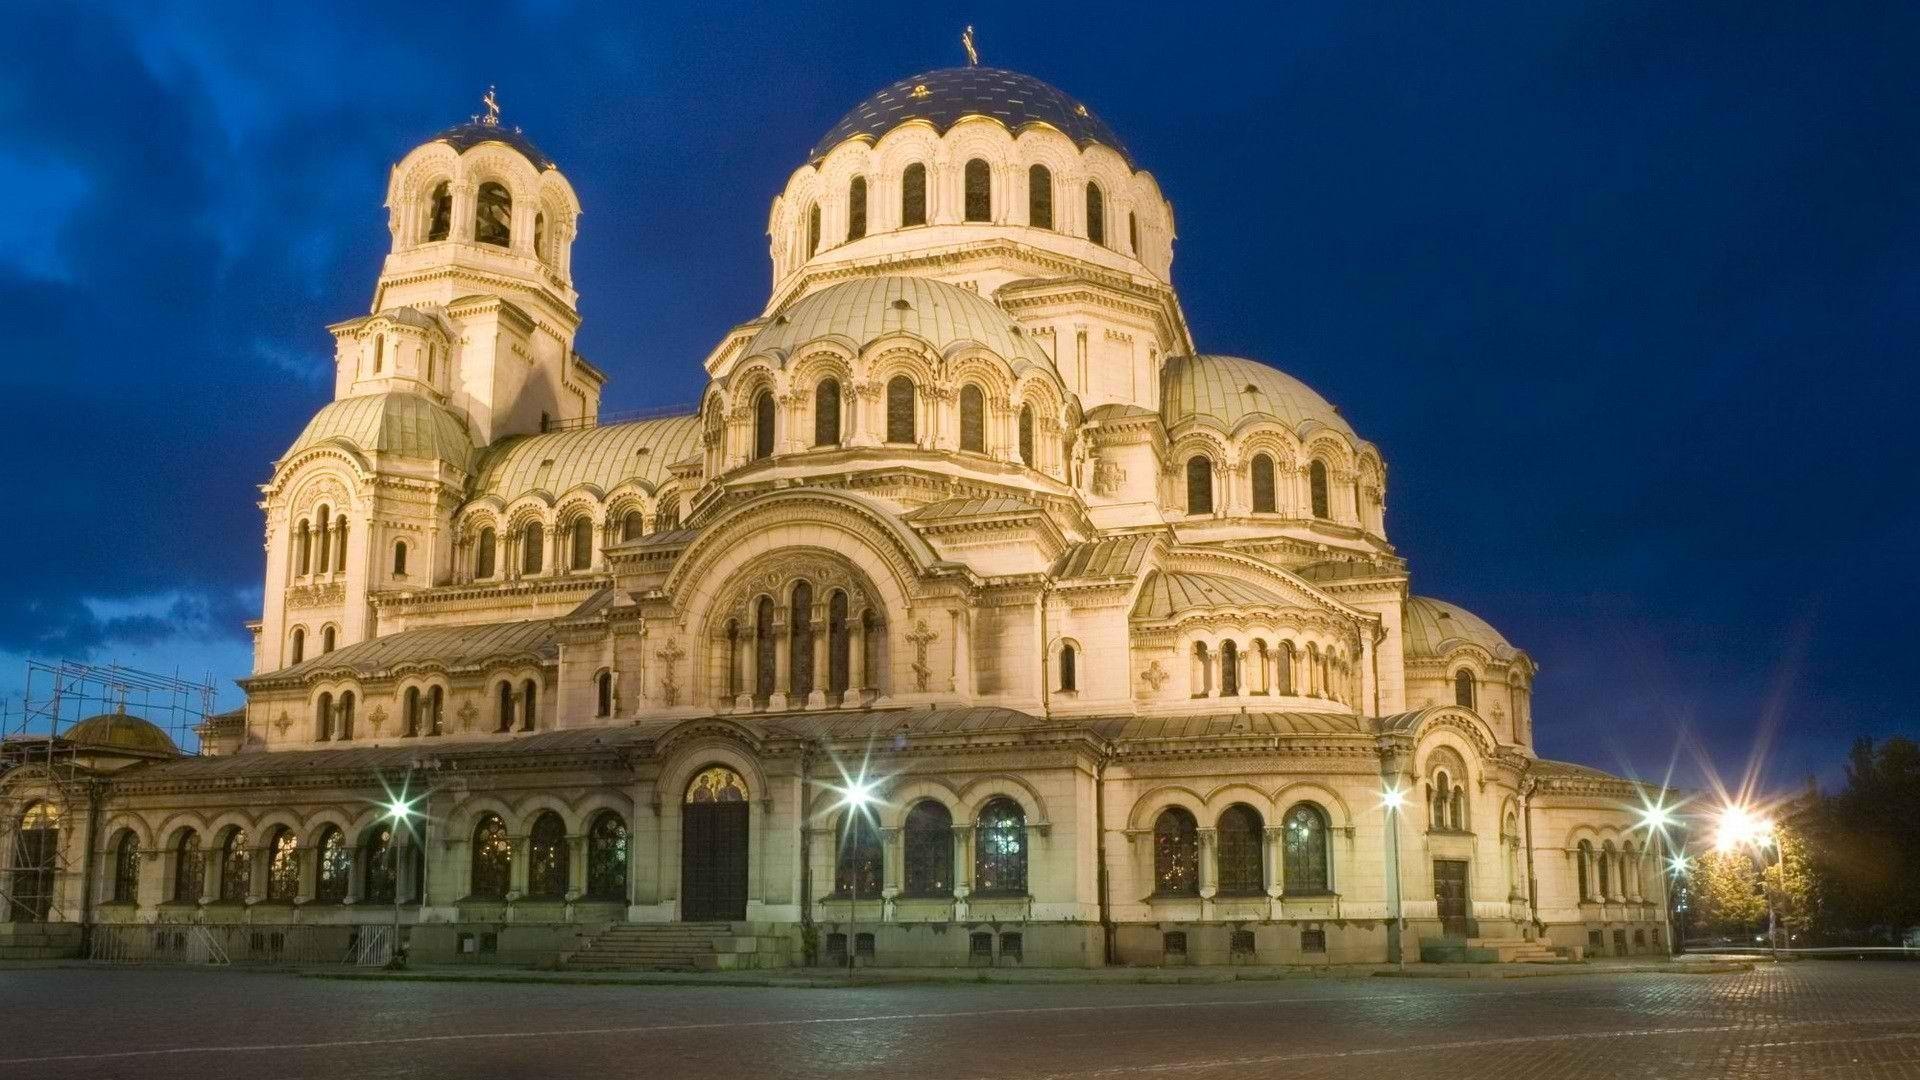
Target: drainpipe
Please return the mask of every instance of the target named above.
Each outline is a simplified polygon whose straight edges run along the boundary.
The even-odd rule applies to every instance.
[[[1097,888],[1098,917],[1102,928],[1103,946],[1103,965],[1115,964],[1115,928],[1111,913],[1109,873],[1106,851],[1105,774],[1112,757],[1111,745],[1103,748],[1095,769]]]
[[[1037,601],[1038,608],[1037,617],[1040,638],[1041,694],[1042,716],[1050,720],[1050,657],[1047,597],[1054,581],[1049,575],[1042,578]]]
[[[1524,841],[1526,848],[1526,866],[1529,912],[1529,917],[1536,929],[1536,935],[1541,931],[1542,925],[1538,911],[1531,812],[1531,796],[1537,784],[1531,776],[1522,783]]]
[[[812,904],[812,879],[810,849],[811,831],[809,819],[808,806],[811,787],[811,769],[813,762],[813,744],[807,744],[802,750],[800,759],[801,789],[799,795],[798,816],[800,867],[800,918],[803,931],[813,925]]]

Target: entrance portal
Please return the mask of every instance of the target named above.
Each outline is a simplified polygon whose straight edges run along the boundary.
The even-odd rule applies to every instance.
[[[1468,892],[1468,862],[1459,860],[1434,860],[1434,886],[1438,914],[1443,926],[1443,933],[1451,937],[1470,937],[1473,933]]]
[[[748,830],[750,814],[747,785],[738,774],[723,766],[712,766],[699,773],[688,786],[682,809],[681,919],[690,922],[745,920],[748,880]]]

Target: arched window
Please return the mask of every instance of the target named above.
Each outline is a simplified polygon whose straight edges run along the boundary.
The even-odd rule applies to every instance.
[[[775,430],[775,404],[771,391],[762,389],[753,400],[754,422],[753,460],[760,460],[771,456],[774,452]]]
[[[927,222],[926,166],[920,162],[906,166],[902,176],[902,202],[901,221],[903,227],[923,225]]]
[[[344,572],[347,553],[347,522],[345,516],[341,515],[335,519],[335,536],[333,569],[335,573]]]
[[[1468,829],[1464,788],[1456,784],[1451,791],[1449,803],[1449,820],[1452,829],[1459,831],[1464,831]]]
[[[1444,770],[1436,773],[1430,783],[1429,813],[1430,819],[1430,828],[1443,831],[1452,827],[1449,820],[1449,803],[1451,792],[1451,784],[1449,774]]]
[[[867,182],[865,176],[856,176],[851,179],[849,185],[847,219],[848,223],[847,238],[849,242],[863,238],[867,231],[867,213],[868,209]]]
[[[862,629],[861,644],[863,655],[863,679],[855,689],[863,690],[877,685],[883,646],[883,626],[872,610],[864,610],[859,617]]]
[[[592,521],[583,515],[575,519],[570,528],[570,545],[571,568],[576,571],[584,571],[592,569]]]
[[[345,691],[341,695],[336,706],[337,717],[336,734],[340,740],[351,740],[354,735],[355,709],[355,694],[351,691]]]
[[[1302,802],[1289,810],[1284,820],[1283,854],[1284,858],[1284,890],[1289,895],[1321,895],[1331,892],[1330,885],[1327,818],[1321,808]]]
[[[851,809],[843,815],[840,825],[835,875],[835,894],[842,897],[858,896],[879,899],[882,880],[883,856],[879,830],[869,814]]]
[[[1326,519],[1330,517],[1329,504],[1327,466],[1323,461],[1316,459],[1309,465],[1309,474],[1312,515],[1317,518]]]
[[[887,430],[886,441],[890,443],[913,443],[916,438],[916,425],[917,397],[915,385],[911,378],[903,374],[894,376],[887,382]]]
[[[1209,457],[1197,454],[1189,458],[1186,465],[1187,499],[1187,514],[1192,515],[1210,514],[1213,510],[1212,487],[1212,464]]]
[[[1169,807],[1161,812],[1154,824],[1154,894],[1158,896],[1197,896],[1199,891],[1199,861],[1197,824],[1192,814],[1183,808]]]
[[[470,894],[477,899],[504,899],[508,893],[511,879],[512,843],[504,823],[498,816],[489,813],[481,816],[474,829],[470,859]]]
[[[1255,695],[1267,695],[1271,693],[1272,662],[1271,652],[1265,640],[1256,639],[1248,659],[1247,670],[1248,693]]]
[[[537,212],[534,224],[534,249],[536,258],[544,261],[548,261],[548,256],[546,240],[546,220],[544,212]]]
[[[522,682],[519,707],[521,723],[520,730],[531,731],[535,729],[537,721],[537,686],[533,680],[529,679]]]
[[[770,597],[761,596],[756,604],[754,636],[755,654],[755,688],[754,697],[764,704],[770,699],[775,689],[777,645],[773,632],[774,618],[774,603]]]
[[[434,684],[427,692],[425,705],[426,715],[426,734],[430,736],[439,736],[443,734],[443,722],[444,688]]]
[[[392,904],[397,896],[397,850],[394,846],[394,836],[390,821],[382,821],[370,829],[362,848],[363,886],[362,899],[369,903]]]
[[[496,182],[485,182],[478,187],[475,204],[475,241],[505,247],[511,246],[512,198],[504,186]]]
[[[392,572],[395,577],[404,577],[407,572],[407,544],[403,541],[396,541],[393,550]]]
[[[1264,452],[1253,457],[1251,472],[1252,482],[1252,507],[1255,513],[1270,513],[1276,510],[1276,485],[1273,459]]]
[[[449,238],[452,208],[450,181],[442,180],[433,188],[429,198],[426,240],[430,242],[444,240]]]
[[[374,337],[373,374],[381,374],[384,367],[384,335]]]
[[[964,220],[968,222],[986,222],[991,220],[991,177],[988,163],[982,159],[975,158],[967,161],[964,167]]]
[[[266,899],[271,902],[292,903],[299,894],[300,881],[297,838],[289,828],[281,827],[272,834],[265,849],[268,860],[267,868]]]
[[[1263,821],[1257,811],[1243,804],[1235,804],[1222,813],[1217,824],[1218,894],[1224,896],[1264,896]]]
[[[595,681],[596,705],[596,717],[611,717],[613,710],[613,677],[611,671],[603,671],[596,674]]]
[[[329,825],[324,828],[316,845],[317,861],[315,900],[322,903],[339,903],[346,899],[349,892],[353,857],[343,832],[337,827]]]
[[[1591,884],[1592,876],[1593,848],[1589,841],[1583,840],[1578,843],[1576,851],[1576,865],[1578,880],[1578,896],[1583,903],[1593,899]]]
[[[818,447],[837,446],[841,441],[841,398],[840,385],[836,379],[827,378],[821,380],[816,387],[814,401],[814,445]]]
[[[481,529],[476,545],[474,571],[475,579],[488,579],[495,575],[496,535],[494,528],[489,526]]]
[[[118,903],[137,903],[138,897],[140,864],[141,860],[137,836],[130,829],[123,833],[114,850],[114,870],[112,900]]]
[[[980,812],[975,835],[975,867],[973,895],[1025,896],[1028,891],[1028,849],[1027,824],[1023,809],[1012,799],[1002,796],[990,800]]]
[[[1128,234],[1129,252],[1138,255],[1139,249],[1137,222],[1137,217],[1135,213],[1129,211],[1128,218]]]
[[[945,806],[933,800],[922,800],[910,809],[904,822],[904,894],[909,897],[932,898],[951,898],[953,889],[954,843],[951,814]]]
[[[807,229],[807,242],[806,249],[808,258],[812,257],[818,252],[821,236],[821,210],[817,203],[809,207]]]
[[[962,387],[959,398],[960,424],[960,450],[985,454],[984,396],[978,385],[968,384]]]
[[[507,732],[512,731],[515,697],[512,685],[508,682],[502,681],[497,688],[497,732]]]
[[[569,872],[566,827],[559,814],[547,810],[536,817],[529,835],[528,892],[531,897],[547,899],[561,899],[567,894],[569,883]]]
[[[1054,226],[1053,203],[1053,188],[1051,172],[1044,164],[1034,164],[1029,171],[1029,224],[1034,227],[1051,230]]]
[[[322,505],[317,510],[315,518],[315,530],[317,534],[317,556],[315,562],[315,572],[326,573],[331,563],[331,514],[328,506]]]
[[[641,511],[635,509],[626,511],[621,520],[621,541],[626,542],[641,538],[644,534],[644,518]]]
[[[830,596],[828,618],[828,681],[827,690],[831,703],[844,701],[849,688],[851,649],[851,637],[848,624],[849,606],[847,593],[836,589]]]
[[[316,700],[315,714],[316,730],[315,737],[317,741],[328,741],[333,738],[335,717],[332,694],[323,692]]]
[[[1238,645],[1233,641],[1229,640],[1222,643],[1220,647],[1220,673],[1221,695],[1226,696],[1237,696],[1240,690]]]
[[[536,521],[527,523],[522,533],[521,548],[522,573],[528,575],[538,574],[542,570],[544,554],[544,529],[542,524]]]
[[[1194,642],[1190,683],[1193,697],[1205,697],[1210,693],[1212,686],[1212,668],[1210,652],[1205,642]]]
[[[1022,463],[1029,468],[1035,467],[1034,421],[1032,407],[1024,404],[1020,411],[1018,421],[1018,450]]]
[[[297,575],[304,576],[311,572],[311,563],[313,536],[310,523],[303,519],[296,528],[296,543],[295,543]]]
[[[202,896],[204,884],[205,862],[200,839],[192,829],[184,829],[180,834],[175,847],[174,886],[172,900],[176,903],[198,903]]]
[[[1077,648],[1069,643],[1061,645],[1058,661],[1058,687],[1061,692],[1077,692]]]
[[[337,640],[336,628],[332,626],[327,626],[322,629],[321,638],[321,654],[331,653],[335,649]]]
[[[1293,644],[1287,641],[1281,641],[1277,651],[1277,663],[1276,682],[1279,694],[1290,695],[1296,694],[1294,667],[1295,651]]]
[[[1102,246],[1106,245],[1104,199],[1102,191],[1096,183],[1088,182],[1086,189],[1087,236],[1091,241]]]
[[[306,635],[304,628],[296,627],[292,633],[289,648],[289,664],[298,664],[304,661],[305,639]]]
[[[422,696],[419,687],[408,687],[403,696],[404,736],[413,737],[420,734],[423,717]]]
[[[595,818],[588,832],[587,845],[587,898],[595,900],[624,900],[627,894],[629,836],[626,822],[617,812],[605,811]]]
[[[1597,865],[1598,877],[1598,896],[1603,900],[1614,896],[1611,869],[1616,860],[1616,854],[1611,841],[1607,841],[1602,847]]]
[[[1472,671],[1466,668],[1462,668],[1455,673],[1454,680],[1454,693],[1456,706],[1471,709],[1475,707],[1475,685]]]
[[[61,812],[58,807],[46,802],[35,802],[28,805],[18,821],[12,852],[11,903],[6,907],[0,907],[0,920],[48,921],[52,915],[59,861]]]
[[[804,701],[814,688],[814,671],[813,664],[815,631],[812,618],[813,598],[812,586],[804,580],[793,585],[788,625],[789,648],[790,697],[797,703]]]

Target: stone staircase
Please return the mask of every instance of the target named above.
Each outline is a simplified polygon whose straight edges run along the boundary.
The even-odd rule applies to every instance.
[[[788,946],[785,936],[747,923],[708,923],[615,924],[588,940],[584,947],[560,954],[559,967],[570,970],[649,970],[682,971],[736,970],[786,966]]]
[[[1431,963],[1522,963],[1545,964],[1575,963],[1581,960],[1581,950],[1576,948],[1554,947],[1523,938],[1427,938],[1420,942],[1421,961]]]

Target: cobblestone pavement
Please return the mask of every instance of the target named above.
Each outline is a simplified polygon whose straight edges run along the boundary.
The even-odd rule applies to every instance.
[[[880,986],[830,990],[335,981],[233,971],[43,969],[0,971],[0,1080],[79,1077],[462,1078],[680,1077],[913,1078],[1289,1078],[1375,1077],[1416,1078],[1725,1077],[1920,1078],[1920,963],[1808,962],[1727,975],[1599,974],[1523,980],[1407,980],[1387,978],[1196,986],[1018,985]]]

